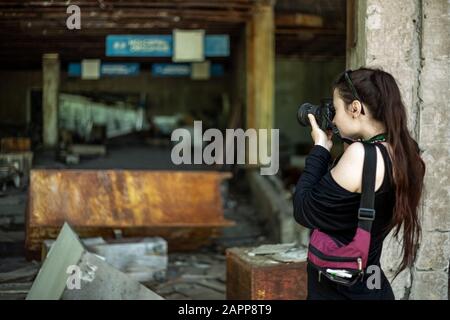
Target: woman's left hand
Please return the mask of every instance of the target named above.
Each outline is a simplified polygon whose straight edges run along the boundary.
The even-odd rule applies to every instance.
[[[311,135],[315,145],[320,145],[327,149],[329,151],[330,151],[333,145],[332,138],[333,133],[330,129],[327,133],[322,130],[318,125],[315,118],[312,114],[308,114],[308,117],[312,128]]]

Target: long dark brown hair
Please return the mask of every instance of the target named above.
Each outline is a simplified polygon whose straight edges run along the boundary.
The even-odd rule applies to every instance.
[[[423,183],[425,171],[425,164],[420,155],[420,150],[417,143],[410,134],[408,130],[406,109],[402,101],[400,90],[392,75],[379,69],[362,68],[348,73],[357,95],[361,101],[370,111],[374,119],[381,122],[386,126],[387,142],[391,146],[395,192],[395,203],[393,215],[389,229],[395,229],[394,235],[397,239],[402,226],[403,230],[402,236],[403,244],[402,251],[403,257],[395,276],[408,267],[412,266],[416,257],[418,245],[421,238],[421,226],[418,209],[423,187]],[[356,98],[343,73],[333,84],[333,90],[337,89],[340,96],[347,105],[351,104]]]

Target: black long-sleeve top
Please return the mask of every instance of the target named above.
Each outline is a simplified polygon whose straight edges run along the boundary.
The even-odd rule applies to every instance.
[[[344,243],[349,243],[355,235],[358,222],[357,214],[360,202],[361,193],[348,191],[337,183],[330,174],[331,167],[330,163],[331,157],[330,152],[322,146],[316,145],[312,149],[306,160],[304,170],[297,184],[293,198],[294,218],[300,224],[311,229],[319,229]],[[392,169],[390,159],[386,148],[381,144],[377,144],[380,148],[385,164],[385,176],[382,184],[375,194],[375,204],[376,216],[372,226],[368,265],[380,265],[380,259],[383,241],[389,231],[389,227],[395,202],[395,193],[392,181]]]

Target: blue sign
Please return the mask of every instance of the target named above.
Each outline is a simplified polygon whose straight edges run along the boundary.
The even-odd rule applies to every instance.
[[[101,63],[100,72],[101,76],[127,76],[138,75],[140,71],[140,63],[114,63],[107,62]],[[81,77],[81,63],[69,63],[68,68],[68,75],[72,77]]]
[[[182,77],[189,76],[191,73],[191,68],[190,64],[178,63],[154,63],[152,66],[152,75],[155,77]]]
[[[68,68],[68,76],[75,77],[80,77],[81,75],[81,63],[69,63]]]
[[[207,35],[205,38],[205,56],[210,57],[222,57],[229,56],[230,52],[229,36],[227,35]]]
[[[106,38],[106,56],[117,56],[148,57],[172,57],[172,35],[108,35]]]
[[[155,77],[187,77],[191,75],[191,64],[185,63],[153,63],[152,66],[152,75]],[[224,68],[223,64],[217,63],[212,63],[210,69],[210,75],[213,77],[219,77],[224,75]]]
[[[154,63],[151,70],[153,77],[187,77],[191,75],[191,64],[187,63]],[[106,62],[101,64],[101,76],[127,76],[138,75],[140,72],[140,63],[124,63]],[[211,77],[219,77],[223,76],[225,72],[223,63],[212,63],[210,67],[210,73]],[[68,68],[68,76],[73,77],[81,77],[81,63],[69,63]]]
[[[138,63],[102,63],[101,66],[101,75],[109,76],[121,76],[138,75],[140,71],[140,64]]]
[[[172,35],[108,35],[106,38],[106,56],[139,57],[171,57],[173,52],[173,40]],[[230,52],[229,35],[206,35],[204,41],[205,57],[224,57],[229,56]]]

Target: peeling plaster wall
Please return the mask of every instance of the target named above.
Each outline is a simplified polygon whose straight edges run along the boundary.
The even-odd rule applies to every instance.
[[[450,132],[448,128],[450,104],[450,41],[449,37],[450,23],[450,1],[446,0],[385,1],[379,0],[359,0],[357,10],[358,42],[355,48],[348,52],[347,66],[355,69],[363,65],[382,68],[393,75],[397,81],[407,108],[409,129],[423,151],[423,158],[427,167],[421,209],[423,234],[417,258],[413,267],[402,272],[392,283],[396,299],[448,299],[448,273],[450,253]],[[389,235],[384,244],[382,260],[383,269],[391,281],[401,257],[401,245]]]

